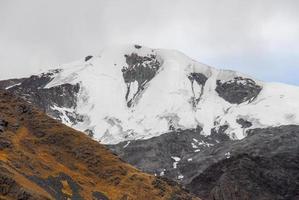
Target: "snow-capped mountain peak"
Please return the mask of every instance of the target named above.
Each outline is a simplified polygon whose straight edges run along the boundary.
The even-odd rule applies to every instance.
[[[108,47],[95,56],[87,56],[81,60],[65,65],[59,66],[57,70],[47,73],[48,81],[42,88],[47,90],[66,85],[76,85],[80,88],[73,99],[74,103],[70,105],[52,105],[50,109],[58,113],[57,117],[67,124],[91,134],[103,143],[117,143],[125,140],[150,138],[175,129],[184,129],[202,127],[202,134],[208,135],[216,131],[228,134],[231,138],[240,139],[245,137],[245,130],[249,128],[265,127],[286,124],[298,124],[299,103],[299,88],[277,83],[265,83],[240,73],[228,70],[219,70],[200,63],[175,50],[152,49],[137,45]],[[15,89],[23,86],[21,84],[9,89]],[[277,106],[283,104],[283,109]]]

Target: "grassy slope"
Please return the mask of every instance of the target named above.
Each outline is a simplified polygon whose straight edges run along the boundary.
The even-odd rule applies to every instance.
[[[82,199],[97,199],[94,192],[111,199],[136,199],[140,200],[144,199],[148,200],[163,199],[196,199],[180,188],[175,183],[163,180],[139,171],[130,165],[123,162],[103,146],[97,142],[92,140],[84,134],[66,126],[47,116],[41,112],[29,105],[19,98],[13,96],[4,91],[0,91],[0,119],[4,120],[9,123],[0,134],[0,199],[16,199],[23,195],[28,199],[53,199],[57,198]]]

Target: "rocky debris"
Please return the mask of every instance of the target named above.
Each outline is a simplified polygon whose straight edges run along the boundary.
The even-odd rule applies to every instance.
[[[24,104],[20,104],[22,105],[18,105],[17,108],[17,112],[20,114],[31,114],[31,108],[28,106]]]
[[[157,59],[155,55],[144,56],[140,56],[135,53],[130,54],[132,55],[125,55],[127,65],[129,65],[127,67],[123,67],[122,70],[124,80],[127,85],[127,92],[125,97],[127,102],[128,107],[131,107],[133,101],[136,97],[143,89],[144,91],[145,84],[149,82],[155,75],[161,65],[159,61]],[[131,91],[131,85],[136,81],[137,83],[137,91]]]
[[[247,78],[240,77],[236,77],[232,80],[230,80],[226,82],[222,82],[221,80],[217,80],[217,84],[216,91],[220,97],[233,104],[239,104],[248,101],[250,102],[254,100],[258,95],[262,89],[262,87],[256,84],[254,80]]]
[[[0,168],[1,169],[0,180],[0,194],[2,195],[6,195],[10,192],[12,188],[15,184],[15,181],[4,174],[3,173],[5,171],[7,172],[5,168]],[[3,169],[3,172],[2,171]]]
[[[89,55],[85,57],[84,61],[86,62],[92,58],[94,57],[90,55]]]
[[[79,159],[83,161],[87,164],[89,168],[94,168],[97,164],[101,163],[101,158],[96,155],[94,155],[92,147],[86,146],[79,146],[78,148],[73,151],[74,155],[77,159]]]
[[[159,194],[160,196],[164,196],[165,195],[166,187],[165,182],[162,181],[162,178],[161,180],[158,176],[152,183],[153,186],[155,186],[153,187],[159,189],[160,190]]]
[[[236,118],[236,122],[241,125],[241,128],[248,128],[252,126],[252,123],[249,121],[242,118],[238,118],[237,120]]]
[[[39,138],[43,137],[47,135],[45,132],[41,131],[33,131],[33,135]]]
[[[0,150],[2,150],[12,147],[12,144],[9,140],[2,137],[0,137]]]
[[[129,200],[129,199],[128,195],[124,195],[119,199],[122,200]]]
[[[3,133],[6,127],[7,129],[8,123],[8,122],[2,119],[0,119],[0,134],[2,131]]]
[[[80,186],[69,176],[67,174],[61,173],[59,175],[55,177],[51,176],[46,179],[35,176],[30,176],[29,179],[36,183],[38,185],[46,190],[50,195],[56,199],[63,199],[80,200],[84,200],[81,196],[79,191],[81,190]],[[63,180],[65,182],[71,190],[67,194],[64,190]]]
[[[92,193],[93,195],[93,200],[109,200],[109,198],[107,196],[100,192],[94,192]]]
[[[17,131],[20,127],[20,123],[18,121],[12,124],[10,124],[10,128],[14,131]]]
[[[204,170],[196,169],[200,172],[187,186],[191,191],[203,199],[220,200],[229,200],[234,199],[243,200],[256,199],[254,200],[275,199],[289,199],[294,200],[299,198],[299,177],[298,173],[299,169],[299,126],[291,125],[278,127],[261,129],[255,129],[248,131],[248,137],[239,141],[232,141],[228,144],[219,148],[213,148],[213,157],[216,158],[225,152],[230,152],[231,156],[221,159],[217,162],[211,162]]]
[[[40,143],[45,144],[52,145],[50,144],[55,145],[53,144],[58,145],[63,145],[65,144],[67,140],[66,139],[62,134],[56,134],[54,135],[48,135],[47,137],[43,137],[40,142]]]

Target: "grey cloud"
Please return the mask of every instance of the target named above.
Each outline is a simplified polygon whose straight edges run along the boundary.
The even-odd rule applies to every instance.
[[[294,72],[299,74],[299,65],[298,61],[299,51],[299,15],[297,11],[299,7],[299,2],[295,0],[253,0],[249,1],[231,0],[104,0],[66,0],[62,1],[56,0],[28,0],[24,1],[8,0],[1,0],[0,5],[0,68],[2,72],[0,78],[4,78],[27,75],[50,66],[75,60],[91,53],[98,53],[105,45],[121,43],[139,43],[151,47],[176,49],[182,51],[196,60],[221,68],[230,68],[247,73],[267,81],[280,81],[295,84],[299,83],[293,76]]]

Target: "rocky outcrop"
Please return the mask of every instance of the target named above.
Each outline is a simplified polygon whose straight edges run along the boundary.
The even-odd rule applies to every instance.
[[[77,97],[80,90],[79,84],[71,85],[73,84],[64,84],[48,88],[47,89],[46,85],[51,82],[53,76],[61,70],[57,69],[40,75],[34,75],[28,78],[16,79],[0,81],[0,88],[5,89],[33,104],[45,112],[49,115],[59,120],[69,124],[73,125],[82,120],[82,116],[81,116],[75,112],[71,112],[70,109],[73,110],[77,105]]]
[[[56,176],[50,176],[45,179],[37,176],[29,176],[28,178],[38,185],[45,189],[50,195],[56,199],[64,199],[79,200],[83,200],[83,198],[80,194],[80,190],[82,189],[78,183],[71,178],[71,177],[64,173],[60,173]]]
[[[1,161],[0,162],[0,199],[8,199],[27,200],[34,200],[38,199],[43,200],[50,200],[46,196],[38,195],[31,191],[23,187],[19,184],[11,177],[12,175],[8,170],[3,167]]]
[[[100,192],[93,192],[93,196],[94,200],[109,200],[109,198],[107,196]]]
[[[235,104],[239,104],[248,101],[252,101],[255,99],[262,89],[262,87],[256,84],[254,80],[247,78],[240,77],[236,77],[232,80],[231,80],[224,82],[220,81],[222,80],[217,80],[217,84],[216,91],[220,97],[221,97],[230,103]]]
[[[8,122],[4,120],[0,119],[0,134],[2,131],[3,133],[5,129],[8,125]]]
[[[144,89],[146,84],[154,77],[161,65],[154,54],[147,56],[140,56],[135,53],[133,53],[129,55],[125,55],[127,66],[123,67],[122,70],[124,80],[127,85],[127,88],[126,99],[128,107],[132,107],[131,106],[134,100]],[[132,85],[138,83],[135,87],[135,91],[132,90]],[[135,46],[136,49],[140,46]]]
[[[5,150],[3,149],[11,148],[12,147],[12,143],[8,140],[3,137],[2,135],[0,138],[0,150]]]
[[[208,79],[204,74],[200,73],[197,73],[193,72],[195,73],[191,73],[188,75],[188,79],[189,79],[191,83],[191,87],[193,95],[191,102],[193,107],[196,107],[197,104],[200,100],[202,96],[204,91],[204,87],[207,80]],[[194,88],[194,84],[198,84],[199,88],[200,86],[200,91],[196,91]]]
[[[94,57],[90,55],[89,55],[84,58],[85,62],[86,62],[92,58]]]
[[[134,47],[137,49],[139,49],[143,47],[140,45],[135,44]]]
[[[236,122],[241,125],[242,128],[248,128],[252,126],[252,123],[249,121],[242,118],[238,118],[237,120],[236,118]]]

